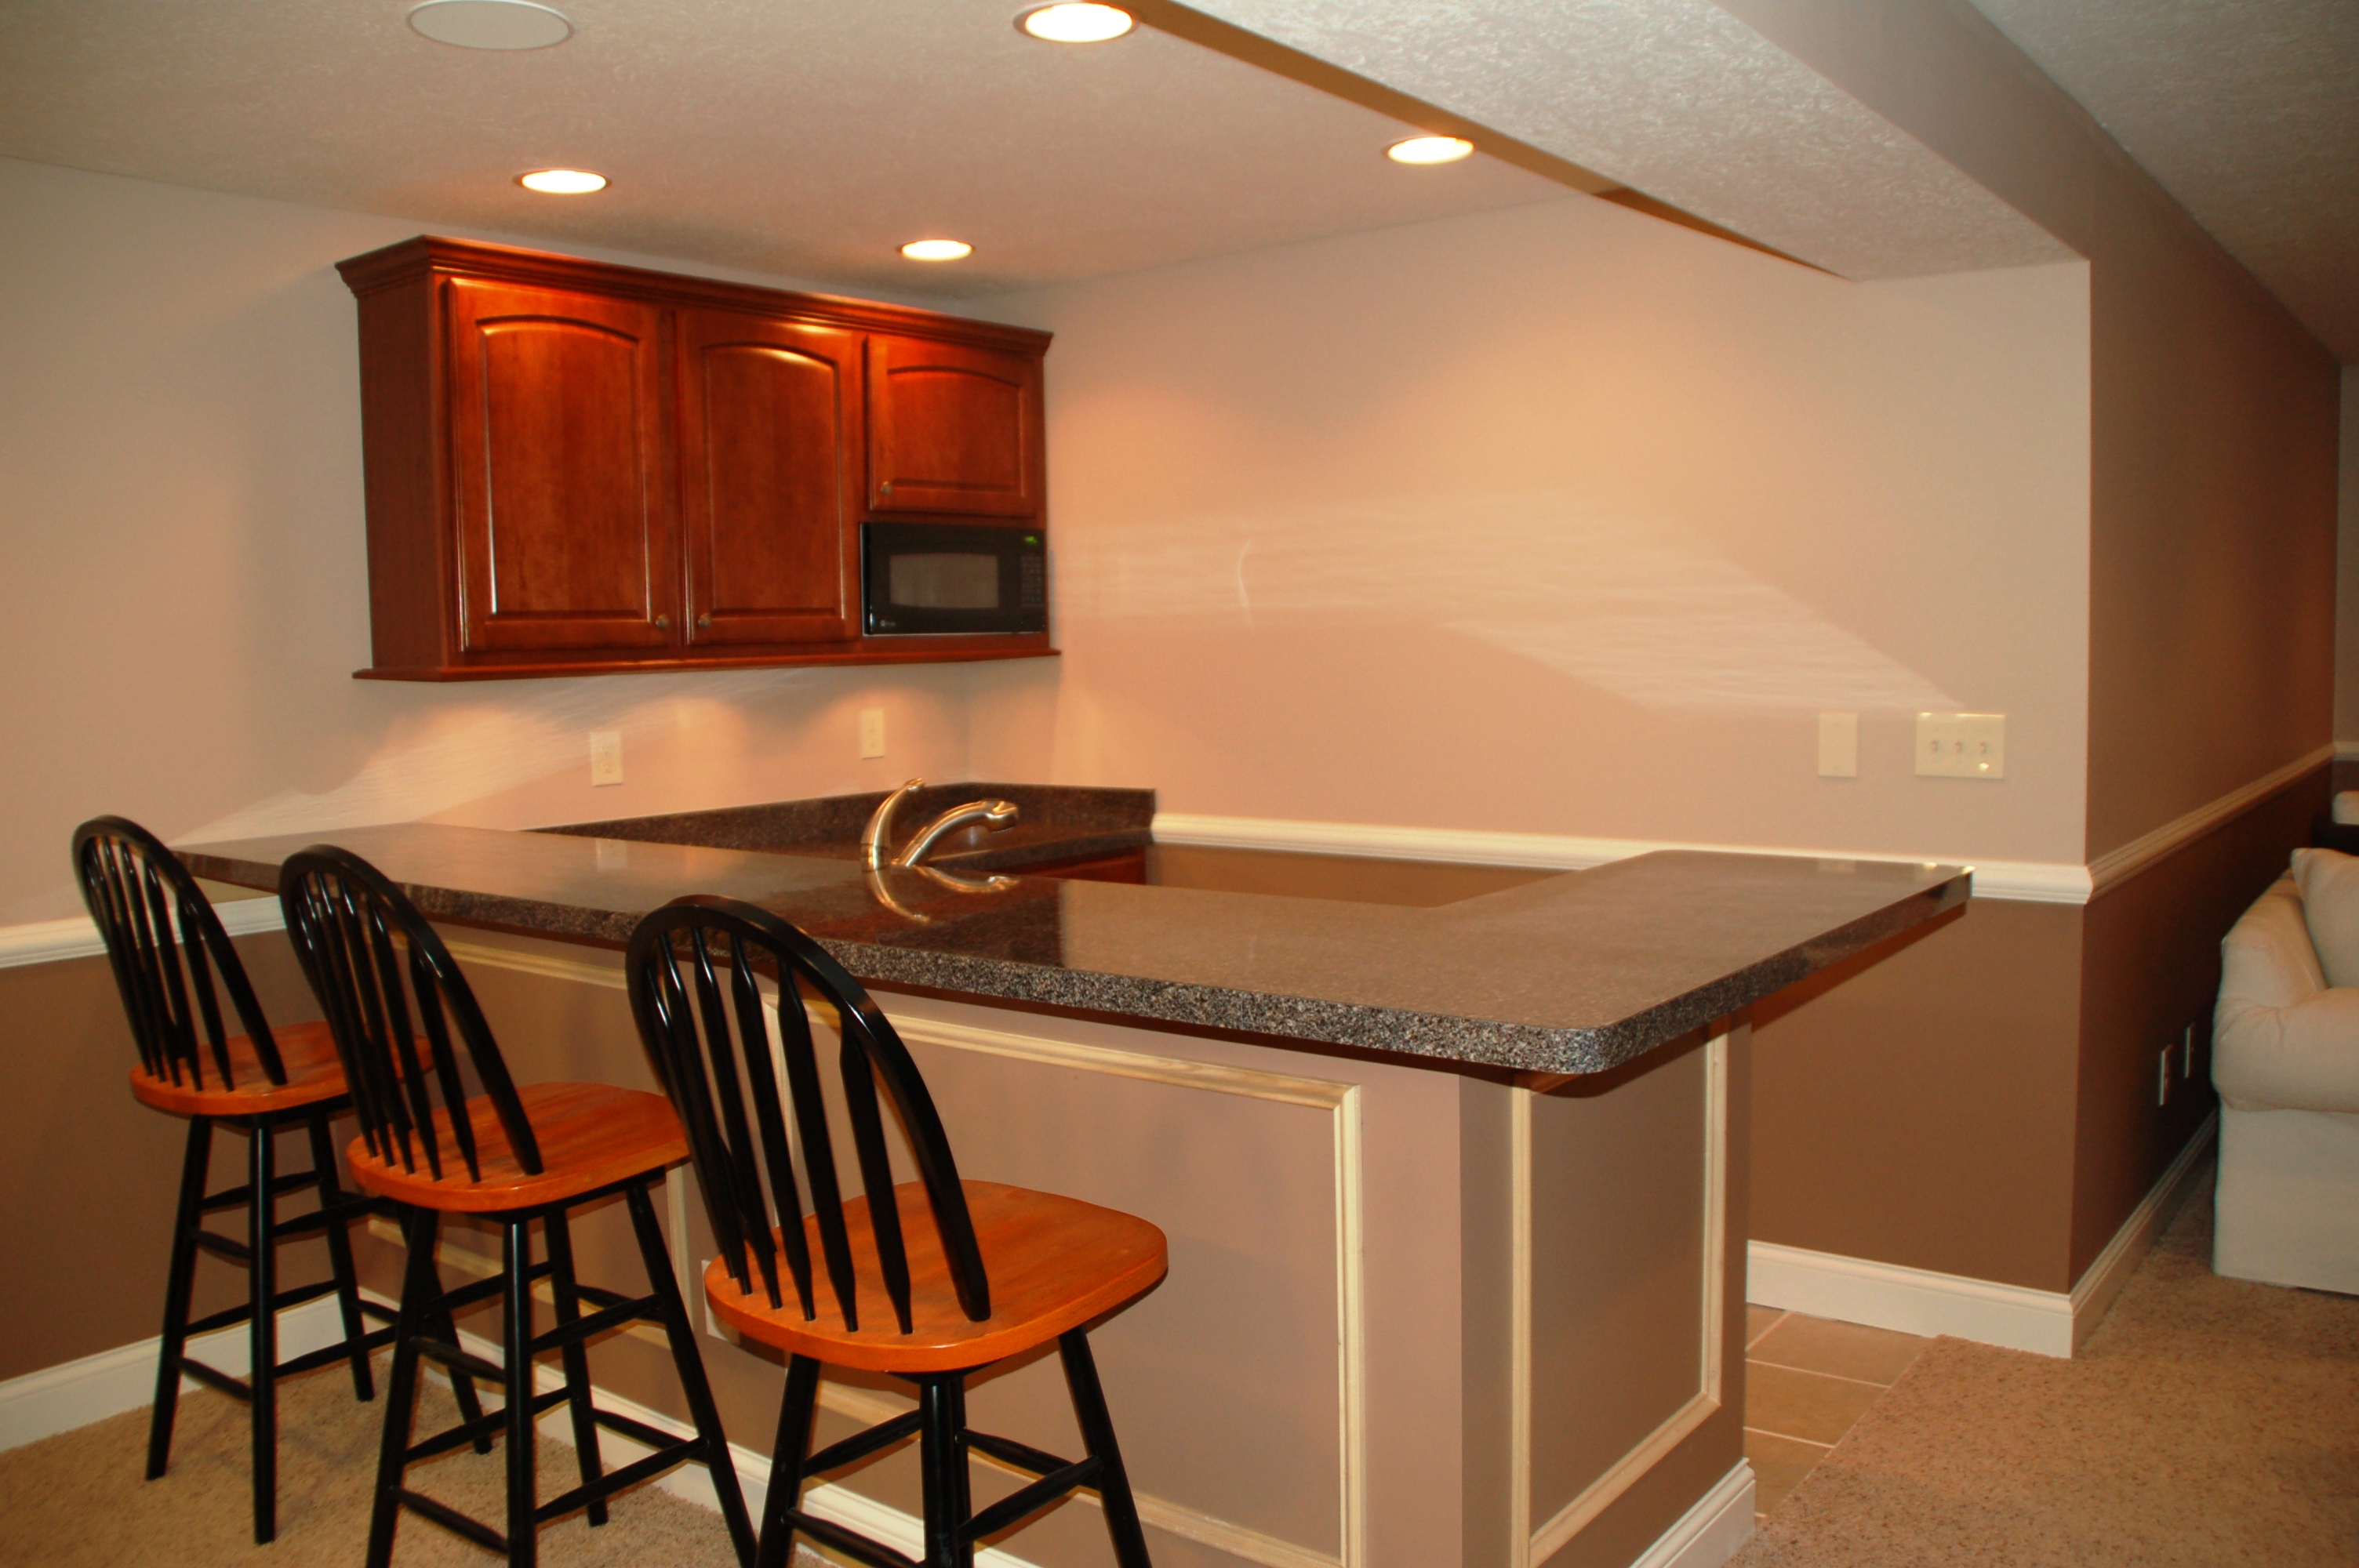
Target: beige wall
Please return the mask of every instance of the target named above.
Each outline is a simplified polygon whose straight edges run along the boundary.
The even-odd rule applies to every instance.
[[[1154,784],[1173,811],[2031,860],[2080,860],[2086,586],[2088,306],[2081,265],[1858,286],[1583,197],[1213,260],[1000,300],[998,313],[1056,330],[1048,391],[1060,663],[978,672],[972,722],[976,769],[1074,783]],[[2010,714],[2009,777],[1995,786],[1913,776],[1913,712],[1919,708],[1995,709]],[[1862,714],[1861,777],[1816,777],[1816,712]]]
[[[10,564],[11,612],[0,624],[0,660],[11,673],[9,810],[0,824],[0,925],[79,914],[65,849],[75,823],[106,810],[136,816],[172,841],[409,819],[521,826],[887,787],[911,773],[965,776],[964,677],[953,667],[852,671],[786,670],[432,686],[353,681],[369,650],[354,309],[332,263],[419,232],[419,224],[0,160],[0,544]],[[587,783],[587,731],[622,730],[627,783],[593,791]],[[888,757],[857,761],[857,710],[875,705],[888,713]]]
[[[1970,6],[1943,0],[1726,0],[1728,8],[2090,258],[2092,362],[2087,855],[2094,859],[2310,752],[2330,739],[2334,600],[2332,500],[2336,369],[2329,354],[2082,112]]]

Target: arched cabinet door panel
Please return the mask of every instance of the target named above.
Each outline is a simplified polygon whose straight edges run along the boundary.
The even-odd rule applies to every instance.
[[[462,646],[468,651],[660,647],[677,641],[671,611],[679,600],[674,527],[664,482],[658,308],[636,301],[470,279],[445,280],[451,365],[449,391]]]
[[[679,312],[676,346],[684,558],[688,578],[688,643],[695,646],[847,640],[854,636],[857,571],[854,534],[860,422],[860,334],[852,330],[725,311],[688,309]]]
[[[1043,463],[1038,445],[1040,365],[1037,357],[963,344],[877,334],[870,339],[868,360],[868,506],[872,513],[962,514],[998,517],[1038,515],[1043,487]]]

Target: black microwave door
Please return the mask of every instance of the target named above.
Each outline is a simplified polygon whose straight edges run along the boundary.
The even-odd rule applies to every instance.
[[[1038,530],[872,523],[864,529],[864,628],[871,635],[1009,633],[1046,631],[1045,555]]]

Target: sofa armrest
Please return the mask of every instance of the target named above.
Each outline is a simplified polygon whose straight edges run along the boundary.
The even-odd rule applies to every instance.
[[[2237,1110],[2295,1109],[2359,1113],[2359,987],[2321,990],[2289,1006],[2272,1007],[2239,1000],[2223,992],[2215,1017],[2212,1078],[2224,1104]]]

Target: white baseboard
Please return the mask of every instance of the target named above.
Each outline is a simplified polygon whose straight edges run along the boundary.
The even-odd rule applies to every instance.
[[[2075,1355],[2098,1325],[2183,1199],[2216,1140],[2220,1114],[2215,1108],[2074,1285],[2071,1296],[2073,1328],[2072,1350]]]
[[[2049,1292],[1757,1241],[1748,1244],[1747,1301],[1756,1304],[1923,1336],[1943,1335],[2062,1357],[2071,1357],[2095,1327],[2147,1253],[2195,1174],[2216,1133],[2216,1111],[2197,1132],[2069,1292]]]
[[[159,1336],[0,1382],[0,1452],[151,1404],[161,1343]],[[279,1357],[287,1359],[334,1344],[342,1337],[342,1325],[332,1295],[288,1310],[279,1314]],[[249,1368],[249,1340],[245,1325],[237,1325],[190,1340],[188,1353],[231,1376],[245,1377]],[[182,1379],[183,1392],[202,1387],[192,1379]]]
[[[1743,1459],[1631,1564],[1631,1568],[1721,1568],[1741,1551],[1755,1530],[1756,1480],[1748,1462]]]

